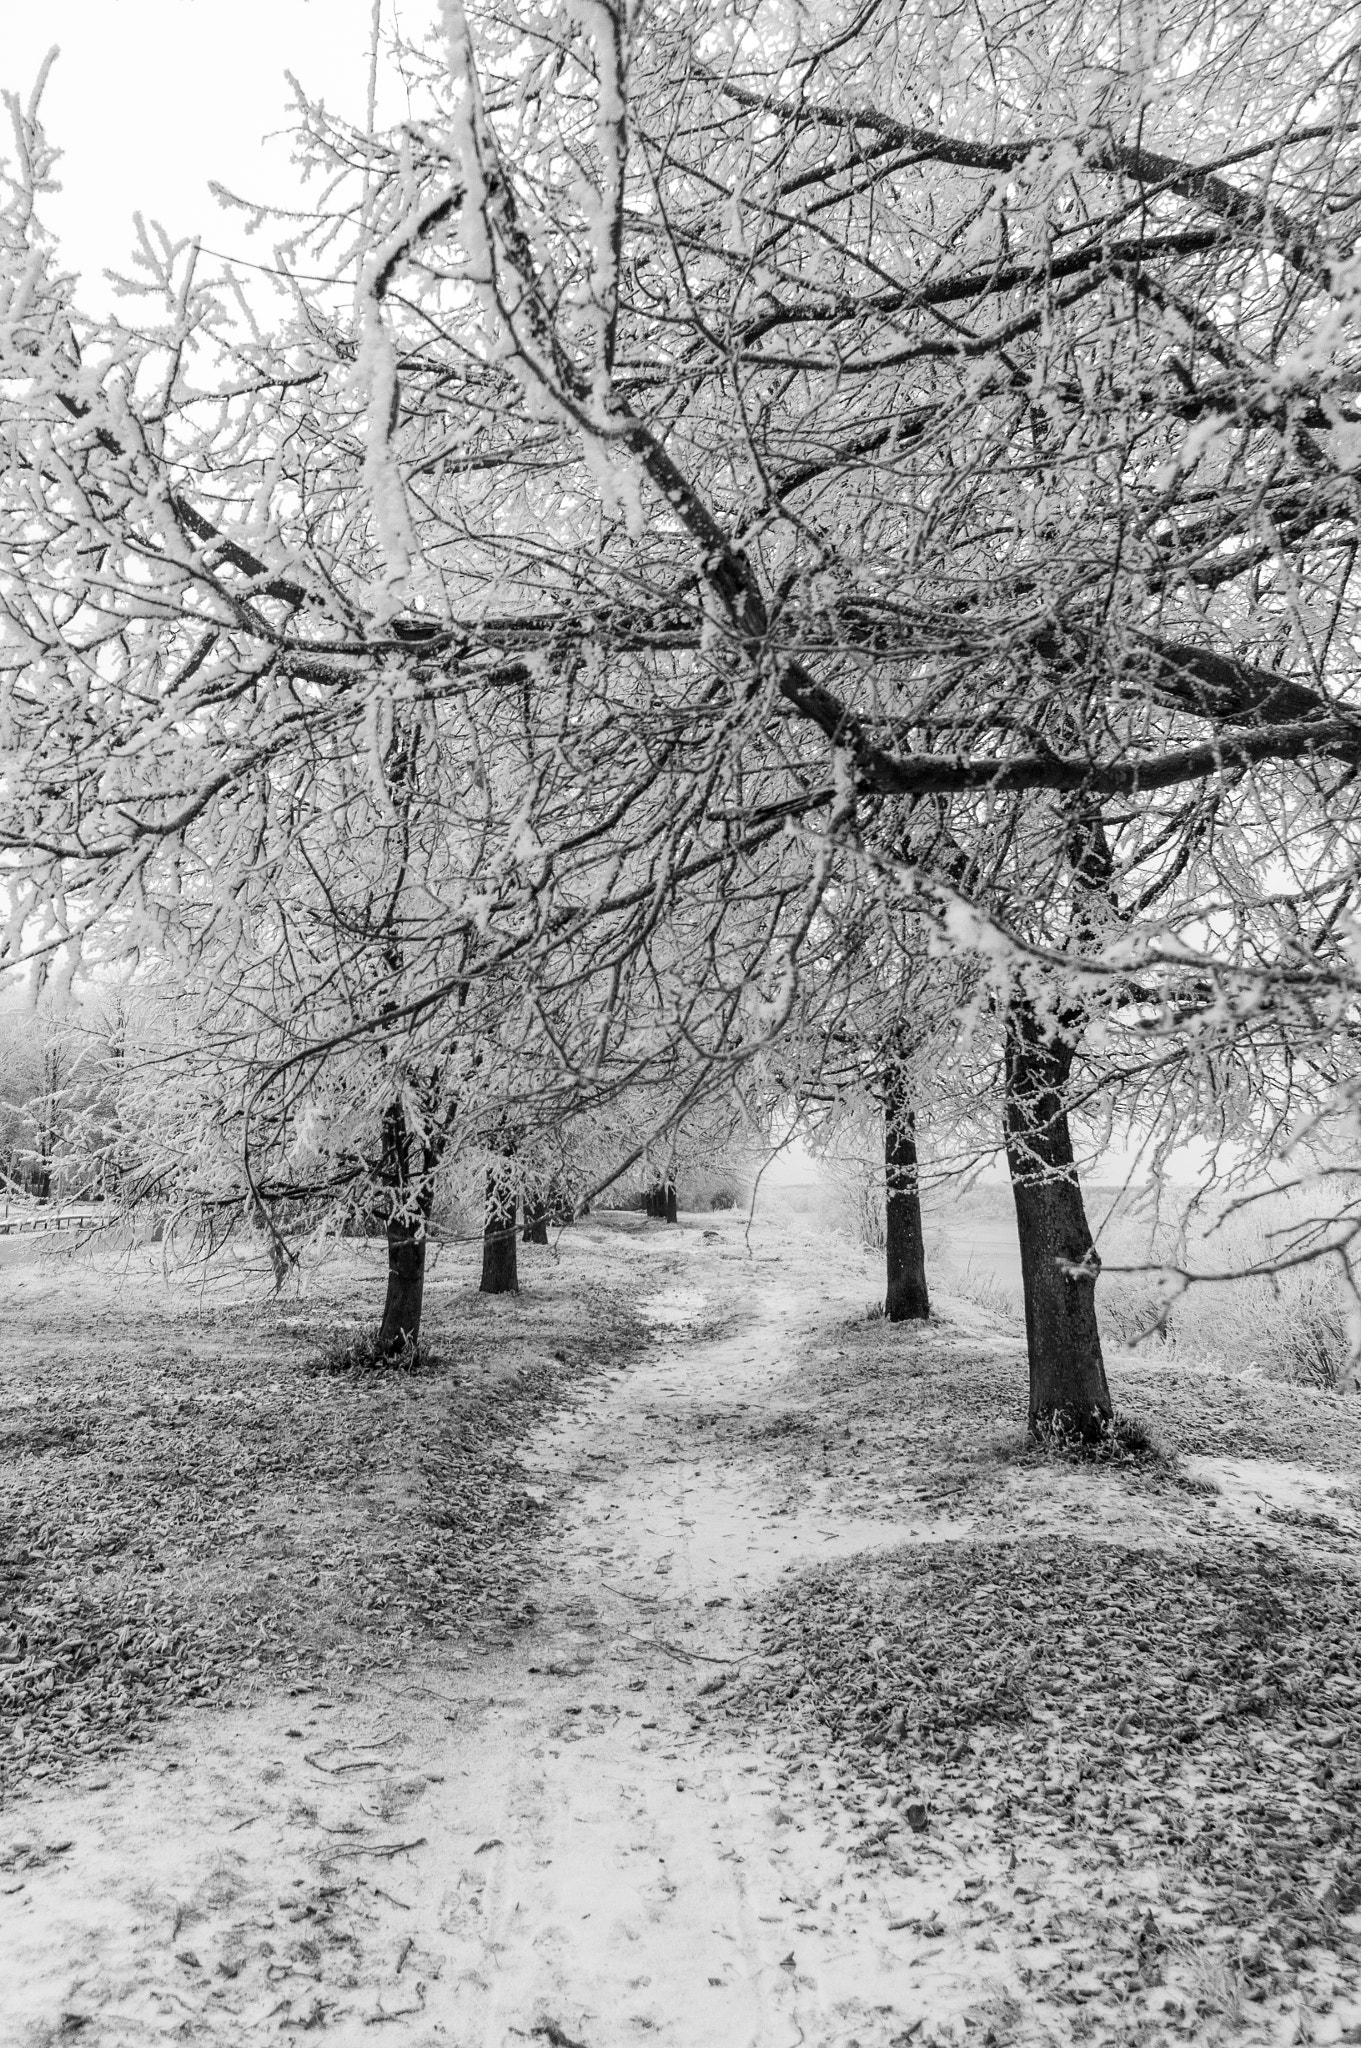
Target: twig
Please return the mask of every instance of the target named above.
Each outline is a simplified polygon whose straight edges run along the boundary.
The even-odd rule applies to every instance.
[[[545,2038],[552,2044],[552,2048],[585,2048],[585,2044],[570,2037],[558,2023],[550,2018],[538,2023],[530,2030],[531,2036],[539,2036]]]
[[[741,1663],[741,1659],[718,1657],[695,1651],[690,1651],[660,1639],[653,1639],[654,1646],[684,1661],[704,1661],[736,1668]]]
[[[428,1838],[420,1837],[407,1842],[356,1846],[352,1848],[338,1847],[336,1854],[372,1855],[390,1858],[400,1853],[405,1853],[425,1844]]]
[[[375,2013],[365,2016],[365,2025],[374,2025],[394,2021],[401,2018],[418,2014],[424,2011],[425,2006],[424,1985],[417,1983],[417,1993],[418,2003],[410,2007],[386,2011],[381,2006],[381,1993],[379,2008]]]
[[[403,1687],[390,1686],[371,1676],[365,1681],[399,1699],[407,1699],[412,1692],[422,1693],[452,1707],[465,1707],[468,1702],[417,1681],[410,1681]]]
[[[607,1582],[600,1582],[606,1590],[635,1603],[646,1606],[654,1606],[660,1603],[660,1596],[637,1594]]]

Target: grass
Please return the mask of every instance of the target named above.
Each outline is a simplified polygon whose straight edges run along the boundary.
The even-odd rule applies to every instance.
[[[315,1370],[325,1373],[345,1374],[382,1372],[411,1373],[438,1369],[438,1360],[428,1345],[421,1346],[407,1333],[396,1346],[380,1346],[375,1332],[368,1331],[355,1335],[347,1330],[335,1334],[324,1343],[315,1362]]]
[[[1181,1485],[1172,1453],[1200,1450],[1229,1465],[1250,1456],[1361,1476],[1361,1406],[1327,1390],[1169,1365],[1151,1350],[1111,1361],[1118,1410],[1103,1457],[1023,1450],[1027,1380],[1021,1332],[850,1316],[844,1296],[772,1355],[772,1381],[669,1406],[658,1442],[668,1468],[749,1461],[760,1476],[762,1512],[806,1509],[805,1528],[875,1519],[866,1549],[853,1557],[793,1543],[764,1593],[735,1544],[730,1680],[690,1701],[695,1718],[730,1716],[753,1757],[781,1756],[802,1781],[771,1822],[791,1829],[791,1875],[827,1819],[837,1878],[885,1865],[903,1894],[904,1916],[856,1923],[854,1939],[905,1933],[904,1960],[926,1962],[922,2042],[1216,2043],[1241,2028],[1259,2043],[1295,2039],[1294,2021],[1361,1990],[1361,1663],[1353,1627],[1359,1587],[1352,1540],[1296,1482],[1289,1507],[1239,1515],[1228,1474],[1216,1494]],[[85,1751],[82,1726],[122,1741],[178,1699],[231,1696],[259,1658],[275,1689],[324,1665],[383,1664],[435,1644],[497,1641],[515,1624],[544,1515],[517,1461],[526,1430],[606,1358],[631,1355],[643,1252],[618,1231],[593,1266],[585,1232],[565,1234],[561,1265],[528,1263],[522,1296],[479,1298],[471,1265],[443,1267],[430,1295],[431,1353],[416,1370],[374,1373],[351,1361],[378,1301],[373,1267],[338,1268],[304,1304],[50,1298],[20,1313],[18,1383],[1,1418],[7,1485],[23,1518],[22,1585],[3,1613],[21,1632],[28,1721],[12,1749],[19,1784]],[[940,1938],[976,1960],[980,2004],[948,2029],[929,2013],[931,1957]],[[729,1328],[687,1274],[671,1292],[667,1348]],[[666,1779],[713,1763],[665,1750]],[[597,1470],[590,1436],[572,1430],[579,1469]],[[714,1667],[679,1652],[695,1681]],[[609,1455],[605,1414],[593,1441]]]
[[[1117,1409],[1095,1437],[1089,1436],[1055,1418],[1030,1437],[1026,1449],[1028,1455],[1038,1458],[1057,1458],[1071,1462],[1110,1465],[1161,1466],[1169,1462],[1158,1441],[1139,1417]]]
[[[1171,2032],[1202,2041],[1227,2014],[1245,1957],[1252,1960],[1245,1995],[1269,2023],[1342,1966],[1354,1980],[1361,1967],[1361,1940],[1351,1919],[1361,1901],[1360,1665],[1352,1639],[1353,1581],[1276,1551],[1267,1571],[1260,1549],[1158,1549],[1079,1536],[998,1534],[985,1540],[935,1541],[818,1568],[786,1581],[759,1610],[759,1658],[724,1698],[727,1711],[788,1752],[831,1756],[865,1808],[885,1816],[851,1851],[858,1860],[913,1859],[923,1851],[896,1818],[912,1800],[926,1807],[926,1849],[943,1856],[942,1879],[969,1868],[968,1915],[1019,1942],[1027,2000],[1049,2019],[1170,2000]]]
[[[1289,1249],[1319,1210],[1316,1198],[1305,1191],[1276,1195],[1222,1219],[1169,1214],[1166,1196],[1162,1220],[1141,1218],[1129,1196],[1112,1203],[1107,1195],[1091,1190],[1089,1204],[1104,1270],[1096,1291],[1098,1318],[1107,1352],[1136,1350],[1165,1362],[1228,1372],[1257,1371],[1285,1385],[1354,1390],[1358,1382],[1350,1347],[1349,1296],[1335,1262],[1321,1261],[1255,1277],[1198,1283],[1180,1292],[1176,1279],[1148,1269],[1163,1260],[1195,1270],[1241,1272]],[[934,1288],[966,1300],[992,1317],[1002,1330],[1016,1326],[1024,1313],[1019,1283],[1003,1280],[967,1245],[974,1230],[1006,1231],[1009,1221],[994,1189],[976,1191],[928,1220],[928,1276]]]
[[[1162,1261],[1191,1271],[1246,1273],[1319,1238],[1317,1226],[1324,1209],[1321,1197],[1307,1190],[1273,1193],[1238,1209],[1192,1210],[1185,1203],[1159,1221],[1141,1220],[1128,1203],[1101,1234],[1100,1249],[1107,1271],[1098,1289],[1098,1307],[1105,1331],[1115,1345],[1145,1347],[1169,1361],[1236,1371],[1255,1370],[1284,1383],[1328,1390],[1354,1385],[1348,1326],[1349,1297],[1335,1261],[1324,1260],[1231,1280],[1199,1282],[1180,1292],[1178,1281],[1149,1272],[1110,1270]]]
[[[992,1316],[1002,1325],[1017,1322],[1023,1314],[1023,1306],[1019,1291],[1011,1288],[988,1272],[977,1268],[971,1258],[962,1267],[947,1258],[942,1275],[945,1290],[971,1303]]]
[[[381,1303],[380,1252],[356,1246],[315,1277],[310,1300],[160,1285],[146,1276],[118,1293],[114,1270],[93,1262],[11,1266],[6,1375],[0,1422],[0,1791],[33,1782],[145,1736],[169,1708],[236,1698],[270,1674],[292,1680],[399,1660],[412,1646],[497,1641],[526,1613],[525,1594],[545,1505],[528,1486],[516,1450],[536,1421],[601,1363],[631,1354],[643,1337],[634,1310],[589,1251],[537,1262],[523,1294],[492,1301],[476,1292],[473,1262],[441,1261],[439,1282],[427,1292],[428,1349],[376,1362],[370,1333]]]
[[[1361,2009],[1361,1666],[1353,1622],[1360,1587],[1352,1542],[1336,1516],[1280,1507],[1246,1520],[1221,1487],[1181,1470],[1181,1453],[1312,1467],[1346,1523],[1361,1470],[1361,1413],[1338,1392],[1127,1353],[1111,1361],[1118,1411],[1102,1444],[1024,1444],[1026,1377],[1023,1335],[1014,1323],[983,1346],[969,1328],[840,1323],[834,1346],[811,1347],[771,1393],[806,1417],[806,1428],[760,1441],[794,1504],[881,1520],[888,1547],[789,1573],[757,1605],[748,1658],[716,1708],[803,1778],[822,1822],[849,1840],[850,1869],[881,1864],[939,1904],[911,1932],[1009,1955],[1017,1984],[1009,2004],[990,1994],[962,2016],[963,2038],[996,2044],[1067,2040],[1109,2044],[1309,2039],[1295,2019],[1337,2008],[1345,2030]],[[920,2040],[961,2039],[928,2025]]]
[[[1354,1385],[1348,1329],[1348,1302],[1340,1279],[1325,1266],[1313,1265],[1270,1276],[1198,1285],[1174,1300],[1151,1279],[1110,1273],[1098,1286],[1098,1308],[1105,1333],[1119,1348],[1148,1347],[1168,1360],[1237,1371],[1256,1370],[1283,1382],[1323,1389]],[[1239,1240],[1244,1265],[1267,1249],[1259,1239]]]

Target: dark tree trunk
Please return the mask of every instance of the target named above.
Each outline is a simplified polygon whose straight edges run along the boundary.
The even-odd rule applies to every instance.
[[[482,1292],[499,1293],[518,1290],[516,1235],[516,1196],[513,1184],[493,1169],[487,1173],[483,1261],[480,1287]]]
[[[645,1214],[652,1220],[664,1220],[666,1213],[666,1196],[665,1185],[659,1175],[646,1192]]]
[[[276,1294],[281,1292],[290,1270],[290,1256],[281,1234],[275,1226],[267,1206],[257,1190],[252,1190],[252,1209],[255,1225],[265,1237],[273,1271]]]
[[[522,1238],[524,1242],[545,1246],[549,1243],[548,1224],[548,1205],[542,1193],[527,1193],[525,1199]]]
[[[428,1221],[433,1193],[431,1175],[437,1159],[426,1143],[412,1136],[401,1101],[390,1104],[383,1121],[382,1177],[390,1190],[386,1232],[388,1251],[388,1282],[377,1347],[381,1357],[418,1345],[421,1326]]]
[[[421,1215],[416,1218],[400,1217],[390,1219],[387,1225],[388,1277],[384,1311],[378,1341],[379,1354],[387,1355],[418,1344],[421,1324],[426,1248],[425,1217]]]
[[[664,1207],[665,1222],[675,1225],[678,1221],[678,1194],[674,1176],[668,1176],[665,1186]]]
[[[1008,1009],[1006,1023],[1005,1125],[1007,1152],[1018,1223],[1030,1375],[1029,1424],[1033,1436],[1059,1429],[1089,1440],[1099,1437],[1112,1412],[1095,1311],[1095,1285],[1100,1263],[1093,1245],[1073,1153],[1064,1093],[1075,1056],[1075,1040],[1061,1026],[1041,1019],[1028,995],[1016,994]]]
[[[888,1321],[926,1320],[930,1313],[919,1184],[914,1112],[905,1099],[905,1091],[899,1074],[891,1071],[885,1100],[885,1155],[887,1288],[885,1310]]]

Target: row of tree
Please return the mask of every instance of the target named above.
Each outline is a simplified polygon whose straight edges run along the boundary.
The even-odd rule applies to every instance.
[[[890,1315],[927,1313],[915,1140],[920,1117],[965,1157],[1004,1141],[1024,1263],[1032,1427],[1099,1431],[1110,1419],[1077,1154],[1114,1127],[1139,1129],[1160,1158],[1193,1130],[1232,1144],[1243,1167],[1355,1099],[1358,764],[1358,56],[1325,0],[1295,8],[981,4],[968,17],[868,0],[824,7],[478,3],[395,45],[412,111],[396,133],[364,133],[308,108],[300,143],[327,183],[315,221],[281,225],[267,305],[201,256],[144,232],[127,314],[84,319],[39,215],[55,162],[36,109],[15,104],[0,291],[0,813],[12,957],[133,961],[162,1006],[155,1070],[165,1160],[208,1201],[264,1214],[281,1201],[380,1206],[391,1248],[384,1344],[414,1337],[432,1191],[449,1158],[486,1160],[491,1240],[513,1248],[515,1190],[539,1203],[568,1130],[579,1203],[704,1115],[827,1119],[869,1095],[885,1114]],[[1315,1242],[1347,1261],[1357,1219],[1344,1211]]]

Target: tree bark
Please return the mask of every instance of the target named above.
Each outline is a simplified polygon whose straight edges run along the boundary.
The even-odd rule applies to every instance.
[[[412,1136],[401,1100],[391,1103],[383,1118],[381,1177],[388,1186],[390,1207],[385,1226],[388,1251],[388,1276],[384,1310],[377,1341],[378,1356],[387,1356],[418,1344],[421,1326],[428,1221],[433,1197],[432,1174],[437,1159],[426,1142]]]
[[[890,1068],[885,1098],[886,1288],[885,1313],[889,1321],[926,1320],[930,1314],[919,1184],[914,1112],[906,1100],[901,1076]]]
[[[1073,1154],[1065,1093],[1077,1046],[1060,1024],[1039,1017],[1030,996],[1017,992],[1007,1008],[1005,1054],[1005,1128],[1007,1153],[1017,1216],[1029,1361],[1029,1428],[1033,1437],[1061,1431],[1090,1441],[1099,1437],[1113,1414],[1095,1312],[1095,1286],[1100,1262],[1093,1245]]]
[[[486,1182],[483,1261],[480,1291],[491,1293],[518,1291],[516,1236],[516,1196],[513,1184],[493,1169],[489,1169]]]
[[[280,1232],[276,1228],[267,1206],[257,1190],[252,1191],[252,1212],[255,1225],[265,1238],[272,1266],[276,1294],[281,1292],[290,1270],[290,1259]]]
[[[379,1354],[387,1355],[418,1344],[422,1314],[426,1248],[425,1216],[393,1217],[387,1223],[388,1275],[385,1305],[378,1341]]]
[[[678,1224],[678,1192],[674,1175],[669,1174],[666,1181],[663,1213],[667,1224]]]
[[[548,1202],[541,1192],[530,1193],[526,1191],[522,1237],[523,1242],[546,1246],[549,1242],[548,1227]]]

